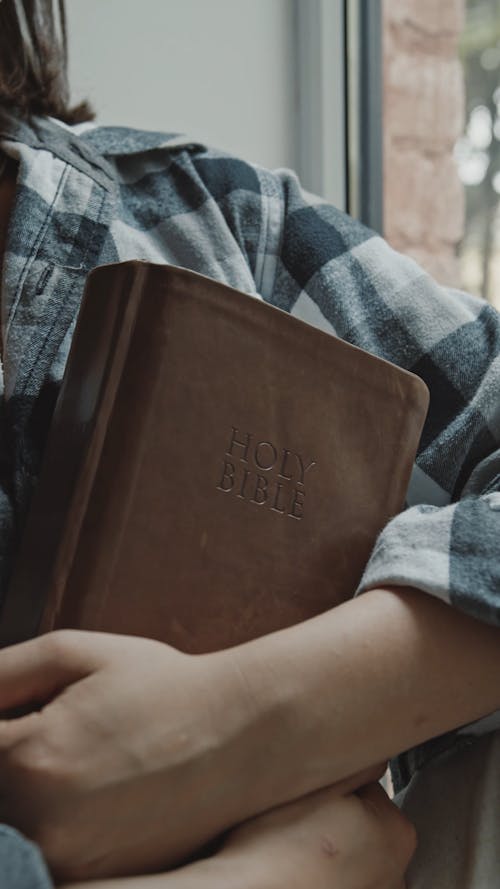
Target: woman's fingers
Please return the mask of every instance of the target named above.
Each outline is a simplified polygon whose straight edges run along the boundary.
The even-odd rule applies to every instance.
[[[27,705],[44,703],[68,685],[89,674],[92,669],[92,664],[86,650],[85,639],[87,634],[74,631],[56,631],[19,644],[8,647],[0,651],[0,712],[5,714],[14,708],[26,707]]]

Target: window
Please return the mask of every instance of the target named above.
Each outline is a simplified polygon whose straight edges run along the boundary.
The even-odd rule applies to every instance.
[[[455,151],[459,174],[465,190],[465,231],[459,250],[461,280],[465,289],[472,291],[491,301],[500,310],[500,0],[467,0],[465,21],[460,40],[460,52],[464,73],[465,95],[465,124],[463,133],[457,141]]]
[[[381,227],[380,0],[225,0],[142,0],[140,16],[134,0],[89,0],[67,4],[70,66],[70,78],[75,100],[88,96],[97,111],[99,122],[187,133],[197,139],[269,167],[287,166],[296,169],[305,187],[377,227]],[[361,86],[365,74],[371,84],[369,98]]]

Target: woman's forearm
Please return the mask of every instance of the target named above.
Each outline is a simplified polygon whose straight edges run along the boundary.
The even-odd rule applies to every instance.
[[[244,801],[243,817],[334,782],[434,736],[500,708],[500,630],[480,623],[421,592],[409,589],[372,590],[317,618],[222,653],[231,668],[241,675],[258,718],[248,730],[240,751],[239,800]]]
[[[217,858],[211,858],[199,863],[186,866],[168,873],[149,874],[130,877],[121,877],[92,881],[64,883],[59,885],[57,889],[236,889],[254,889],[250,883],[246,884],[243,878],[238,884],[237,877],[224,860]]]
[[[214,855],[170,872],[155,875],[119,878],[94,882],[65,884],[61,889],[136,889],[281,889],[285,886],[350,889],[374,889],[381,886],[402,889],[404,873],[415,849],[415,830],[377,783],[370,783],[356,794],[343,795],[334,788],[329,788],[250,820],[227,835]]]
[[[42,708],[19,718],[0,721],[0,763],[2,771],[1,817],[38,842],[59,879],[82,880],[173,867],[227,829],[257,814],[337,782],[408,747],[500,707],[500,630],[488,627],[415,590],[374,590],[317,618],[226,651],[203,655],[187,655],[148,639],[66,630],[28,641],[0,651],[0,704],[4,709],[42,703]]]

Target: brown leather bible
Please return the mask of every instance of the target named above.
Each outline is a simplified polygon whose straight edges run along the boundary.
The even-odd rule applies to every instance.
[[[377,535],[391,516],[401,510],[428,402],[428,389],[420,379],[246,294],[186,270],[136,261],[98,268],[90,274],[27,525],[1,619],[0,636],[4,645],[56,628],[69,627],[134,634],[160,639],[188,652],[201,652],[224,648],[298,622],[334,606],[353,595]]]

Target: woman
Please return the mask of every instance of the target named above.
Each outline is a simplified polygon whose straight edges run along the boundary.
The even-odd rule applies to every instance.
[[[70,880],[124,876],[108,886],[134,886],[124,875],[172,867],[238,823],[261,816],[232,834],[216,856],[175,873],[175,886],[236,880],[249,887],[331,881],[347,886],[398,886],[411,849],[411,830],[374,787],[379,842],[371,835],[357,795],[341,795],[364,781],[353,777],[411,747],[412,754],[398,761],[413,773],[431,758],[495,724],[477,721],[500,708],[498,543],[500,539],[498,478],[499,406],[491,394],[498,388],[500,323],[495,311],[464,295],[448,293],[360,225],[327,206],[304,198],[293,175],[269,173],[177,138],[102,128],[67,128],[50,118],[65,119],[63,57],[52,11],[45,1],[0,4],[0,33],[17,49],[2,72],[1,146],[18,178],[10,192],[10,226],[5,250],[2,301],[6,414],[2,530],[4,583],[37,472],[86,274],[95,264],[136,257],[188,266],[290,310],[312,303],[327,329],[423,375],[431,388],[432,404],[410,490],[412,506],[385,529],[369,562],[357,598],[316,619],[225,652],[194,658],[148,640],[62,632],[7,649],[0,654],[0,707],[43,704],[41,711],[0,725],[1,817],[38,841],[57,877]],[[344,841],[327,831],[331,822],[348,832]],[[172,874],[149,878],[152,885],[169,885]],[[318,875],[318,841],[327,870]],[[475,721],[473,729],[455,733],[455,728]]]

